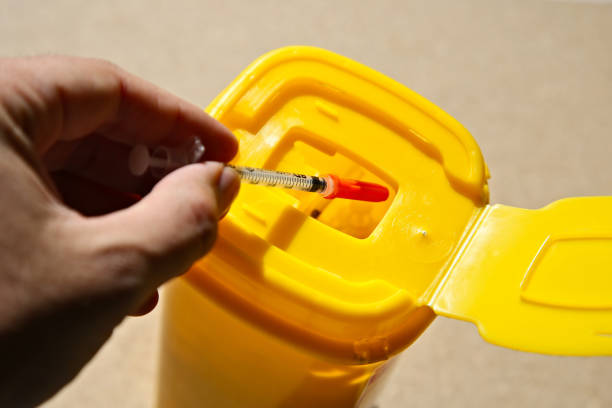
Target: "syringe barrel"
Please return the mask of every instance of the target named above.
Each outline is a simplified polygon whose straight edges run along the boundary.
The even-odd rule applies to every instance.
[[[300,174],[282,172],[239,166],[229,166],[237,171],[240,176],[243,180],[253,184],[260,184],[270,186],[274,186],[310,192],[321,192],[325,190],[327,186],[326,182],[323,178],[315,176],[308,176]]]

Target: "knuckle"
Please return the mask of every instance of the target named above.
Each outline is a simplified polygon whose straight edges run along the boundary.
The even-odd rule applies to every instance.
[[[184,227],[174,235],[170,246],[164,246],[162,253],[155,253],[155,258],[161,261],[157,264],[159,265],[169,262],[173,265],[168,270],[170,276],[175,276],[180,274],[187,270],[191,264],[211,250],[213,246],[217,236],[218,227],[216,218],[213,213],[209,210],[207,205],[203,204],[190,203],[189,206],[189,211],[185,211],[188,220],[184,219],[182,224]]]
[[[168,275],[172,277],[177,276],[187,271],[192,264],[211,250],[217,238],[217,224],[213,222],[203,227],[200,232],[188,240],[178,244],[172,251],[172,266],[168,270]]]
[[[205,199],[196,199],[189,202],[185,203],[185,222],[198,228],[209,228],[209,224],[216,224],[216,215],[217,211],[216,204],[213,200]]]
[[[138,291],[146,282],[146,275],[149,268],[149,261],[150,255],[146,249],[136,244],[120,243],[115,243],[97,249],[95,258],[106,281],[110,281],[115,290],[124,291]]]

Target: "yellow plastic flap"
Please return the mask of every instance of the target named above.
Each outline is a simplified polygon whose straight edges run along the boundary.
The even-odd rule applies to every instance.
[[[528,210],[499,205],[486,207],[478,222],[466,238],[454,262],[432,297],[431,304],[437,314],[470,321],[476,324],[483,338],[492,343],[520,350],[553,354],[590,355],[612,354],[612,197],[565,198],[539,210]]]

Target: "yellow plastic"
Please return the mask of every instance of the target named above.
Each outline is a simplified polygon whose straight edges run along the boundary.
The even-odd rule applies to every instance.
[[[567,198],[537,210],[527,210],[498,205],[487,207],[460,250],[455,263],[433,297],[432,303],[437,314],[473,321],[486,341],[521,350],[545,353],[581,355],[612,354],[612,197]]]
[[[487,169],[475,140],[458,122],[419,95],[366,67],[330,52],[310,47],[289,47],[266,54],[249,67],[208,107],[208,112],[231,129],[241,142],[235,164],[315,174],[333,173],[386,185],[392,191],[387,202],[373,203],[324,199],[315,194],[244,185],[226,218],[222,221],[214,250],[167,290],[159,390],[159,407],[366,407],[389,367],[390,358],[412,343],[438,313],[475,322],[488,341],[525,350],[577,354],[611,354],[611,242],[612,233],[611,198],[574,199],[533,211],[488,206]],[[576,280],[574,272],[582,267],[584,280]]]

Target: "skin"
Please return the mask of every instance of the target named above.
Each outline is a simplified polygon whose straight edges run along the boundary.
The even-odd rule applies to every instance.
[[[237,152],[237,142],[230,132],[200,109],[105,61],[63,57],[36,57],[0,60],[0,308],[0,406],[23,407],[35,406],[49,398],[72,379],[110,337],[115,327],[129,314],[142,314],[152,309],[157,301],[157,287],[183,272],[213,246],[218,220],[227,210],[239,188],[237,174],[220,163],[230,160]],[[130,144],[181,145],[198,136],[206,146],[205,163],[192,164],[176,170],[157,183],[148,177],[132,177],[126,165]]]

